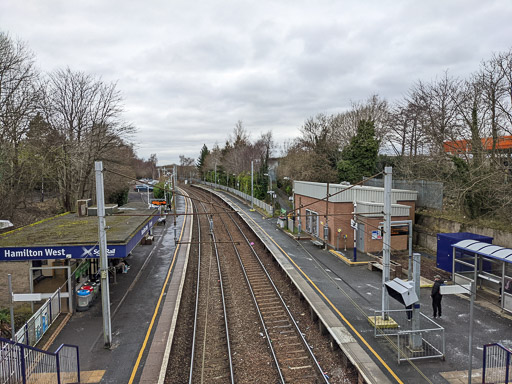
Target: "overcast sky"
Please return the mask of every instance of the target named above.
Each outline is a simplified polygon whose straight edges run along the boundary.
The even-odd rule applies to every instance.
[[[46,72],[65,67],[99,76],[106,82],[116,82],[124,98],[125,119],[137,127],[136,146],[138,156],[146,159],[156,152],[160,165],[177,162],[180,154],[197,159],[203,143],[211,149],[216,142],[222,146],[238,120],[242,120],[253,140],[271,129],[277,145],[296,137],[304,120],[319,113],[331,114],[346,111],[352,102],[377,94],[391,102],[400,99],[417,79],[428,81],[448,70],[452,75],[464,77],[477,69],[480,61],[491,58],[492,53],[512,49],[512,0],[447,0],[291,1],[209,0],[205,1],[153,0],[146,2],[127,0],[0,0],[0,30],[26,42],[35,54],[38,67]]]

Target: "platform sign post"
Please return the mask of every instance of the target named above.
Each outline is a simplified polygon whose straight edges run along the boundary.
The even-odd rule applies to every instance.
[[[470,320],[469,341],[469,357],[468,366],[469,364],[468,371],[468,384],[471,384],[472,368],[472,361],[473,333],[474,325],[473,327],[474,321],[474,302],[476,294],[476,286],[475,281],[472,280],[470,290],[471,295],[470,302],[470,317],[469,322]]]
[[[417,332],[411,333],[410,344],[410,348],[413,350],[420,350],[422,346],[422,337],[420,332],[419,334],[420,326],[420,307],[419,301],[413,305],[412,314],[412,330]],[[421,264],[421,254],[417,253],[413,253],[413,274],[414,290],[419,300],[420,296],[420,286],[421,270],[420,272]]]
[[[392,167],[385,167],[384,172],[384,223],[383,246],[383,262],[382,285],[382,317],[387,320],[389,308],[389,296],[385,288],[385,284],[390,278],[390,253],[391,231],[391,203],[392,181]]]
[[[109,285],[107,251],[107,241],[106,236],[104,192],[103,175],[103,166],[102,161],[96,161],[95,164],[96,188],[97,208],[99,241],[100,261],[100,274],[101,282],[102,304],[103,324],[104,338],[104,346],[110,349],[112,342],[110,306]]]

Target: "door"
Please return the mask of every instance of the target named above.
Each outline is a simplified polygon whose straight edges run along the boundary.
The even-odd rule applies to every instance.
[[[361,252],[365,252],[365,241],[364,243],[365,235],[365,224],[361,223],[358,223],[358,227],[356,231],[356,244],[357,250]]]

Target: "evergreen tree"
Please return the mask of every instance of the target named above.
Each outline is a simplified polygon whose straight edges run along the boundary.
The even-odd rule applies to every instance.
[[[203,146],[201,150],[200,155],[197,161],[196,166],[199,172],[201,179],[203,176],[205,171],[204,166],[205,168],[205,162],[207,157],[210,153],[210,152],[205,144],[203,144]]]
[[[337,165],[339,177],[341,181],[348,181],[354,183],[362,180],[363,176],[372,176],[376,170],[379,146],[379,141],[375,136],[375,130],[373,121],[360,120],[356,135],[352,137],[350,144],[343,149],[342,154],[342,159]]]

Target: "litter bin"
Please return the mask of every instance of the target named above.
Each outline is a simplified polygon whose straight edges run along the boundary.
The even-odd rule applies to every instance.
[[[81,287],[81,289],[89,291],[90,293],[89,305],[92,305],[93,300],[95,299],[94,288],[90,282],[87,282],[86,284]]]
[[[88,290],[84,289],[80,289],[77,293],[77,311],[85,311],[89,309],[89,307],[91,296],[91,292]]]

